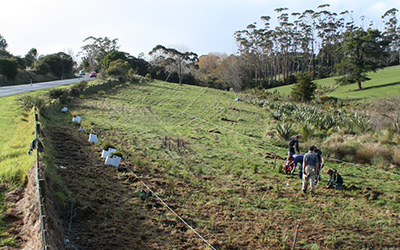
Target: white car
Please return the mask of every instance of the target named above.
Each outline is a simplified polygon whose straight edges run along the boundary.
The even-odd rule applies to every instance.
[[[79,75],[84,76],[85,75],[85,71],[83,70],[82,69],[79,73]]]

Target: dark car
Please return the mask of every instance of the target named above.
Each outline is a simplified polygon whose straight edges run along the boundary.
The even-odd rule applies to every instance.
[[[91,72],[89,76],[90,78],[95,77],[97,77],[97,73],[95,72]]]

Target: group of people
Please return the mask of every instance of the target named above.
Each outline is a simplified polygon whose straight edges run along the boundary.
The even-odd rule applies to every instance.
[[[287,174],[293,174],[299,162],[300,164],[298,171],[298,177],[302,179],[302,191],[304,194],[307,190],[308,182],[310,182],[310,192],[313,193],[315,185],[319,183],[321,170],[324,166],[325,160],[323,155],[320,149],[315,146],[310,146],[308,152],[304,155],[300,155],[299,145],[299,141],[298,141],[300,137],[297,134],[289,143],[289,148],[287,160],[285,162],[283,169]],[[326,188],[330,188],[340,190],[344,188],[343,183],[343,179],[338,172],[330,169],[325,172],[329,175],[329,179],[325,187]]]

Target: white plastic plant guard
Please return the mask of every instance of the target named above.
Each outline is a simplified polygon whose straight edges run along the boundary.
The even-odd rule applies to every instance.
[[[102,151],[102,155],[101,157],[105,159],[106,158],[108,157],[110,153],[112,153],[116,152],[116,149],[112,148],[107,149],[109,150],[104,150]]]
[[[105,165],[110,165],[115,167],[119,167],[121,159],[121,157],[113,155],[115,156],[111,157],[107,156],[106,160],[105,161]]]
[[[63,112],[67,112],[68,110],[68,108],[67,107],[64,107],[60,110]]]
[[[73,117],[72,121],[75,122],[80,123],[81,121],[81,116],[78,115],[78,116]]]
[[[89,142],[94,143],[98,143],[98,139],[96,134],[90,134],[89,137]]]

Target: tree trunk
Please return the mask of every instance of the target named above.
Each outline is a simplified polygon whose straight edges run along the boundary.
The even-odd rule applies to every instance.
[[[358,86],[358,90],[362,90],[361,81],[359,81],[357,82]]]

